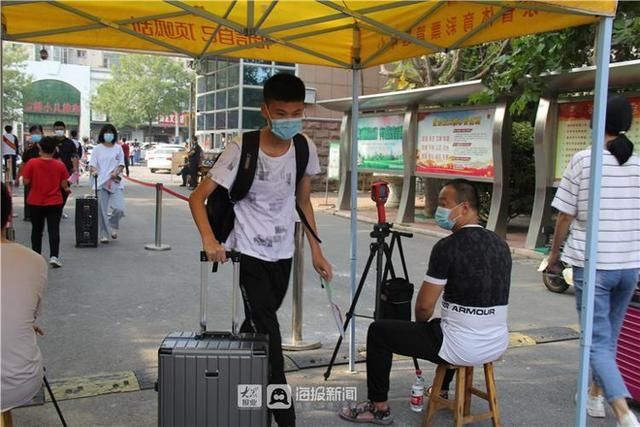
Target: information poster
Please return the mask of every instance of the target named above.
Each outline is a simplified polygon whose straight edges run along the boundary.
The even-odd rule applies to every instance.
[[[340,141],[330,141],[329,144],[328,172],[328,179],[339,180],[339,172],[340,150]]]
[[[593,101],[580,101],[576,102],[560,103],[558,107],[557,134],[557,146],[554,176],[556,180],[560,180],[573,155],[578,152],[591,146],[591,121],[593,113]],[[633,142],[640,142],[640,97],[628,98],[632,105],[633,111],[633,116],[632,127],[627,133],[628,138]],[[635,150],[636,154],[640,154],[640,143],[635,143]]]
[[[358,124],[358,169],[383,170],[402,172],[404,167],[402,143],[403,123],[403,115],[389,115],[385,116],[368,116],[360,117]]]
[[[441,111],[421,113],[418,117],[418,136],[416,174],[440,174],[473,177],[494,178],[494,168],[492,144],[492,137],[495,114],[495,109],[477,109],[462,111]]]

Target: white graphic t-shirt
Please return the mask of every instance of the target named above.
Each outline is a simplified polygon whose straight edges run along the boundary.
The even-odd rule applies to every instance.
[[[272,157],[259,150],[255,177],[248,194],[234,205],[235,219],[234,227],[226,242],[223,242],[225,247],[262,260],[271,262],[292,257],[294,250],[294,227],[297,216],[295,209],[296,163],[294,145],[292,141],[288,151],[280,157]],[[229,143],[209,172],[208,177],[225,188],[230,190],[236,177],[241,153],[242,136],[239,136]],[[305,175],[312,176],[321,172],[315,144],[307,137],[309,157]]]
[[[111,191],[115,189],[124,189],[124,180],[116,182],[111,179],[111,174],[120,166],[124,166],[124,154],[122,149],[119,145],[115,144],[111,146],[107,146],[103,144],[98,144],[91,153],[90,166],[95,167],[98,172],[98,189],[107,189]]]

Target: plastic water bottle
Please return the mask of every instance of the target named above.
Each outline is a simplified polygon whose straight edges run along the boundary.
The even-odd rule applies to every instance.
[[[425,384],[424,380],[421,375],[422,374],[421,370],[417,369],[416,372],[416,379],[411,388],[410,406],[412,411],[417,412],[422,412],[424,408],[423,401],[424,403],[424,396]]]

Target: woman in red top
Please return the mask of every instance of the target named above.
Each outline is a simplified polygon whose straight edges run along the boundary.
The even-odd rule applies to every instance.
[[[66,167],[61,161],[53,158],[58,141],[52,137],[45,137],[39,142],[40,157],[32,159],[26,164],[22,173],[24,184],[30,186],[27,202],[30,208],[32,229],[31,238],[32,248],[36,253],[41,253],[42,241],[45,219],[49,236],[50,254],[49,264],[56,269],[63,265],[59,259],[60,233],[59,231],[63,205],[63,199],[62,192],[70,193],[67,179],[69,175]]]

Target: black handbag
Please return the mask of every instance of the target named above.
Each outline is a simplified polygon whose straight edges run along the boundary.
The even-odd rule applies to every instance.
[[[412,318],[412,301],[414,286],[409,280],[408,272],[402,246],[398,239],[398,250],[400,259],[402,266],[404,277],[396,277],[395,270],[393,266],[392,257],[394,249],[394,242],[392,238],[391,245],[385,251],[387,256],[380,293],[379,314],[378,319],[385,319],[401,320],[410,321]]]
[[[411,320],[411,305],[414,288],[414,285],[405,278],[396,277],[387,280],[383,282],[381,290],[379,310],[380,308],[380,319]]]

